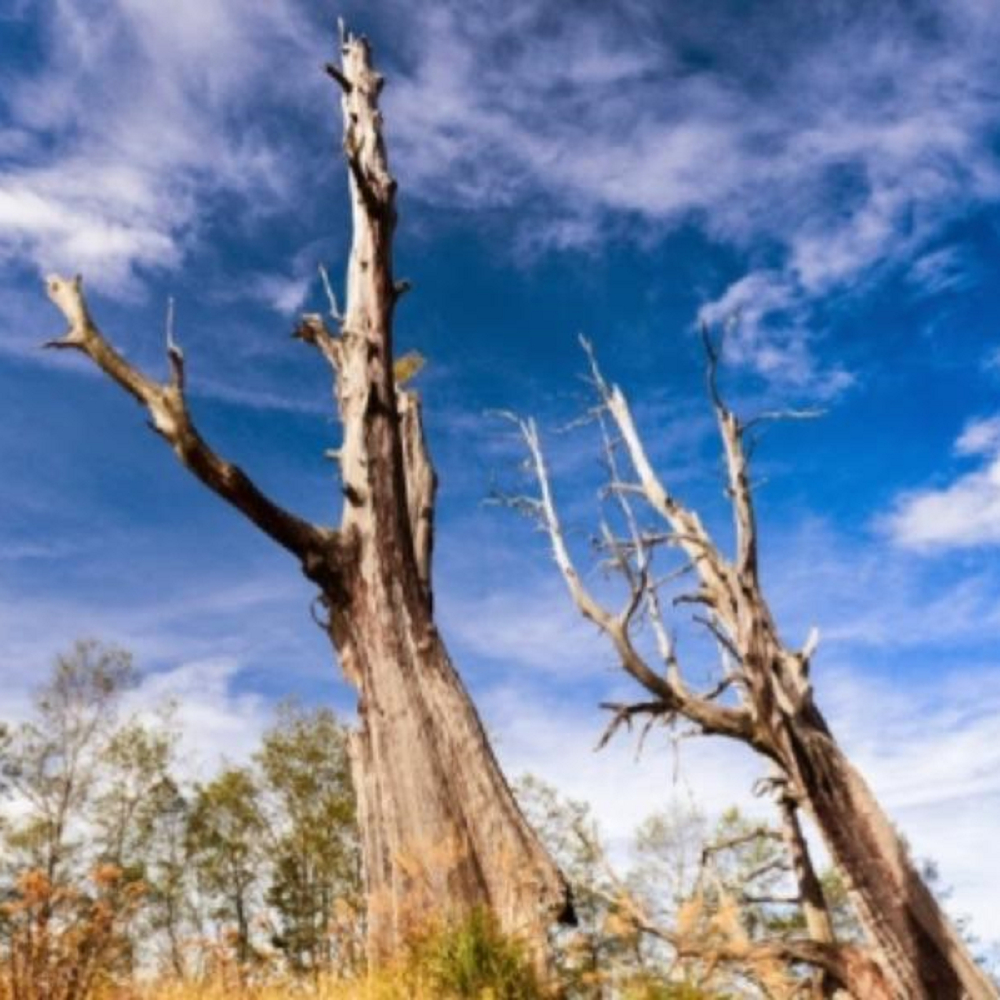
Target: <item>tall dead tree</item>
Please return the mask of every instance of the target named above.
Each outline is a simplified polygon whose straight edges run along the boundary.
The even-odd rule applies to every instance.
[[[537,429],[532,421],[518,421],[540,490],[537,496],[511,498],[518,507],[537,516],[548,533],[557,563],[576,607],[608,637],[623,667],[649,695],[641,703],[605,706],[614,711],[610,731],[637,717],[664,724],[686,719],[699,732],[741,741],[770,762],[785,810],[785,822],[812,939],[822,945],[818,957],[830,951],[831,931],[804,838],[793,821],[798,808],[811,816],[844,880],[868,938],[868,963],[852,948],[849,961],[816,961],[858,997],[892,996],[909,1000],[984,1000],[998,996],[921,878],[901,840],[861,774],[846,758],[814,700],[809,668],[819,635],[814,630],[802,649],[791,649],[781,638],[760,583],[758,541],[746,443],[748,432],[762,421],[803,413],[769,414],[743,423],[725,404],[717,384],[718,352],[706,333],[709,389],[724,450],[728,492],[735,523],[735,553],[728,558],[708,533],[698,515],[671,493],[654,471],[622,390],[605,382],[590,353],[593,381],[599,399],[593,415],[603,432],[608,474],[607,495],[616,501],[624,529],[615,532],[604,523],[597,543],[609,565],[626,579],[629,591],[621,611],[602,606],[585,584],[571,556],[556,509]],[[711,691],[696,691],[685,678],[662,612],[661,585],[686,573],[697,581],[696,591],[673,598],[702,608],[697,620],[708,628],[723,654],[725,674]],[[656,577],[653,554],[662,548],[682,554],[679,570]],[[650,624],[661,663],[657,667],[643,652],[636,632],[642,623]],[[636,503],[656,519],[653,530],[643,527]],[[872,960],[881,972],[872,977]]]
[[[377,100],[384,81],[373,69],[368,40],[341,32],[341,65],[326,67],[340,88],[353,227],[343,315],[330,295],[332,324],[314,315],[303,318],[296,335],[319,352],[332,369],[344,441],[337,452],[344,498],[340,528],[318,526],[289,513],[262,493],[241,469],[218,455],[200,435],[186,402],[184,357],[169,337],[170,379],[162,384],[136,369],[111,347],[90,316],[79,279],[48,278],[48,295],[70,324],[67,333],[49,346],[79,350],[148,410],[152,425],[192,474],[290,553],[319,590],[327,630],[347,678],[359,690],[359,718],[351,749],[361,828],[368,903],[369,956],[375,961],[391,953],[415,927],[435,918],[458,919],[475,908],[491,909],[503,930],[527,937],[531,945],[543,949],[547,925],[568,911],[568,892],[563,878],[524,819],[499,768],[479,718],[451,662],[433,618],[430,576],[436,479],[425,443],[417,394],[394,384],[393,313],[406,284],[394,280],[392,254],[396,183],[388,167]]]

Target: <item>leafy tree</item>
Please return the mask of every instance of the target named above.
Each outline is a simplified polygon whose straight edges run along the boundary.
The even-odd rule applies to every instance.
[[[307,711],[289,703],[280,708],[277,724],[265,734],[256,762],[261,772],[270,835],[271,879],[266,899],[277,912],[280,928],[273,941],[285,953],[292,970],[313,972],[353,963],[360,943],[361,909],[360,855],[354,793],[350,775],[346,731],[328,708]],[[331,933],[339,922],[354,931],[345,935]]]
[[[652,912],[668,921],[695,879],[706,830],[703,820],[694,813],[666,812],[655,814],[639,827],[633,849],[637,866],[622,880],[615,875],[597,824],[588,804],[561,796],[555,788],[529,774],[519,780],[514,788],[526,815],[570,882],[579,927],[557,932],[555,954],[559,976],[572,996],[594,1000],[623,997],[633,1000],[696,1000],[706,995],[692,984],[667,980],[674,953],[659,940],[644,933],[635,920],[637,898],[633,898],[633,886],[643,886],[642,900],[656,899],[658,906]]]
[[[98,784],[102,760],[113,739],[122,695],[136,680],[131,654],[124,650],[92,641],[79,641],[69,653],[57,656],[52,678],[37,691],[34,701],[35,718],[13,729],[3,748],[3,775],[10,790],[22,805],[21,816],[7,829],[8,862],[17,869],[35,868],[43,872],[48,882],[55,885],[71,877],[81,854],[80,831]]]
[[[178,791],[171,769],[178,733],[166,728],[153,729],[138,721],[132,720],[112,733],[99,759],[100,787],[93,799],[90,811],[94,847],[102,860],[116,865],[138,877],[145,875],[145,861],[149,843],[165,810],[169,808]]]
[[[190,805],[180,788],[173,782],[159,791],[159,811],[151,839],[147,844],[145,874],[147,889],[145,917],[154,940],[163,945],[160,965],[166,965],[179,980],[185,978],[189,970],[184,940],[201,927],[195,889],[195,881],[187,855]]]
[[[134,718],[121,719],[122,698],[136,681],[131,656],[125,650],[92,642],[81,642],[56,659],[52,676],[35,694],[33,718],[5,734],[0,747],[4,785],[10,804],[3,831],[5,851],[2,944],[8,986],[15,996],[35,996],[22,990],[36,988],[38,997],[85,997],[110,975],[127,974],[135,962],[135,933],[146,898],[145,850],[159,810],[158,789],[167,784],[174,737],[165,727],[146,726]]]
[[[609,909],[606,899],[608,887],[600,867],[601,855],[599,831],[588,804],[561,796],[555,788],[531,774],[521,776],[514,786],[515,794],[528,820],[557,863],[570,885],[577,924],[575,928],[557,930],[554,952],[559,977],[572,987],[573,992],[583,997],[600,997],[612,962],[609,952],[615,950],[604,931]]]
[[[207,784],[197,786],[187,823],[186,842],[188,859],[193,866],[198,886],[212,904],[212,918],[234,929],[234,944],[237,959],[242,966],[257,956],[251,938],[253,912],[257,906],[264,878],[262,868],[266,861],[266,823],[262,809],[259,785],[249,768],[228,767]]]

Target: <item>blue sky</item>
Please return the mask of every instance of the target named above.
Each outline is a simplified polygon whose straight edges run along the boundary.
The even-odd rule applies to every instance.
[[[756,766],[740,749],[685,739],[679,780],[669,740],[653,743],[638,763],[626,741],[593,756],[601,699],[629,693],[604,645],[571,612],[540,535],[509,513],[482,504],[493,479],[517,483],[519,448],[488,410],[509,407],[542,421],[560,504],[580,552],[597,518],[596,443],[585,433],[554,433],[586,404],[577,334],[591,337],[607,374],[626,389],[665,479],[726,538],[718,456],[702,385],[696,321],[742,317],[728,345],[726,389],[742,409],[820,403],[823,419],[773,430],[757,458],[766,586],[790,643],[821,627],[816,686],[833,724],[921,855],[933,856],[982,936],[1000,939],[1000,870],[990,859],[1000,816],[1000,116],[1000,21],[988,0],[825,3],[668,2],[346,3],[336,10],[293,0],[0,0],[0,672],[13,718],[54,653],[82,634],[131,646],[148,671],[142,697],[181,696],[192,761],[246,753],[275,699],[288,694],[352,706],[307,609],[311,592],[293,564],[181,471],[131,402],[78,359],[39,350],[60,324],[39,286],[48,270],[82,271],[103,329],[137,363],[162,372],[165,301],[174,296],[195,413],[207,437],[284,504],[329,523],[338,519],[336,482],[321,453],[338,442],[325,370],[288,336],[298,310],[323,308],[316,264],[343,272],[348,235],[336,92],[319,67],[333,55],[335,14],[372,36],[383,71],[390,157],[401,186],[398,271],[415,282],[399,313],[398,344],[430,359],[420,382],[441,483],[436,579],[442,624],[511,772],[530,768],[595,805],[613,839],[676,795],[715,808],[746,797]]]

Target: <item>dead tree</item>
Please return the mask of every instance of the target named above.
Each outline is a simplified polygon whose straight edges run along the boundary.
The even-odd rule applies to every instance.
[[[709,390],[724,450],[727,486],[735,523],[735,553],[727,557],[706,530],[699,516],[671,493],[654,471],[622,390],[605,382],[591,356],[593,382],[598,398],[593,415],[603,431],[608,478],[607,495],[617,501],[625,529],[617,534],[604,524],[598,544],[609,565],[626,579],[629,591],[621,611],[604,607],[586,586],[571,557],[555,505],[535,422],[518,421],[539,488],[538,496],[513,498],[516,505],[536,515],[548,533],[556,562],[578,609],[608,637],[624,669],[648,694],[644,702],[606,706],[615,712],[605,739],[621,724],[643,716],[651,723],[685,720],[698,732],[741,741],[772,764],[783,801],[795,807],[785,817],[811,936],[825,951],[832,947],[829,924],[801,832],[788,823],[799,807],[811,816],[843,878],[868,938],[870,957],[879,965],[889,995],[910,1000],[984,1000],[998,996],[919,875],[903,843],[865,781],[844,754],[814,700],[809,668],[819,635],[814,631],[801,649],[790,648],[780,636],[761,585],[747,443],[748,433],[763,420],[806,415],[802,413],[768,414],[744,423],[727,407],[718,389],[716,348],[706,334]],[[703,609],[698,620],[710,631],[723,654],[725,673],[713,690],[696,691],[685,678],[661,610],[661,586],[684,573],[696,580],[696,591],[674,599]],[[653,553],[664,548],[682,554],[681,570],[656,578]],[[642,621],[650,624],[661,664],[655,667],[635,637]],[[655,531],[641,528],[635,502],[657,519]],[[857,997],[874,996],[870,979],[851,988]],[[858,966],[854,961],[839,966],[840,973]],[[626,473],[619,472],[619,453],[624,455]],[[831,962],[819,965],[835,975]]]
[[[432,614],[431,563],[436,478],[424,441],[417,394],[394,384],[392,328],[395,305],[407,286],[394,280],[392,254],[396,183],[388,167],[377,100],[384,81],[373,68],[368,41],[340,31],[341,63],[326,69],[340,87],[353,228],[343,314],[331,294],[331,324],[316,315],[305,316],[295,335],[315,349],[331,367],[344,440],[336,453],[344,498],[339,529],[309,523],[272,502],[238,467],[220,456],[200,435],[186,401],[184,355],[168,335],[169,380],[161,383],[139,371],[111,347],[90,316],[79,279],[48,278],[48,294],[70,324],[67,333],[49,346],[80,351],[147,409],[151,424],[189,471],[292,555],[319,590],[322,618],[347,679],[359,690],[359,719],[351,747],[361,829],[368,904],[369,957],[375,961],[394,951],[414,928],[432,919],[459,919],[475,908],[490,908],[505,931],[522,935],[541,950],[547,925],[568,910],[568,892],[563,878],[524,819],[499,768],[476,711],[449,658]]]

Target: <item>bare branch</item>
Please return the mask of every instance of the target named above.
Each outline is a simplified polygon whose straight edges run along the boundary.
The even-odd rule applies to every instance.
[[[609,412],[617,425],[625,448],[641,484],[646,501],[670,526],[680,546],[695,565],[703,581],[711,592],[725,598],[727,604],[732,602],[732,588],[726,564],[696,514],[685,507],[667,491],[653,470],[636,428],[626,399],[618,387],[610,388],[605,401]]]
[[[779,805],[782,821],[782,836],[785,842],[798,889],[807,931],[813,940],[826,943],[833,942],[835,937],[829,908],[821,882],[815,870],[810,851],[799,821],[797,805],[791,796],[784,794],[779,797]]]
[[[771,422],[794,421],[817,419],[825,415],[827,410],[820,408],[807,408],[803,409],[788,409],[768,411],[763,412],[743,422],[741,430],[745,433],[762,424]]]
[[[653,671],[634,646],[629,635],[628,614],[635,602],[633,597],[624,615],[614,615],[598,603],[584,585],[568,551],[552,495],[548,474],[536,426],[533,420],[517,422],[529,452],[540,491],[540,516],[549,536],[555,561],[562,574],[572,599],[582,614],[597,625],[610,639],[625,670],[654,696],[667,704],[670,709],[684,715],[705,733],[714,733],[749,742],[755,741],[751,716],[744,709],[725,707],[703,699],[691,696],[679,681],[679,669],[669,649],[667,653],[670,670],[666,678]],[[642,591],[648,596],[648,585]]]
[[[710,632],[717,642],[737,664],[742,662],[742,655],[730,636],[720,627],[716,619],[695,615],[694,621],[702,625]]]
[[[174,337],[174,324],[175,314],[173,297],[169,297],[168,302],[166,325],[166,346],[168,358],[171,368],[172,383],[179,392],[183,392],[185,385],[184,354]]]
[[[758,826],[746,832],[726,839],[714,841],[703,848],[702,853],[702,865],[706,864],[712,855],[732,850],[760,840],[771,840],[781,842],[782,834],[778,831],[766,826]]]
[[[329,306],[329,313],[332,319],[340,325],[343,321],[344,317],[339,307],[326,267],[320,262],[318,269],[327,299]]]
[[[798,896],[791,895],[754,894],[745,892],[741,894],[741,901],[749,905],[758,905],[765,906],[769,905],[782,906],[798,906],[802,902]]]
[[[630,704],[613,702],[603,702],[600,707],[613,713],[612,718],[595,746],[595,750],[603,749],[622,725],[631,731],[633,718],[643,715],[648,716],[650,723],[658,718],[664,718],[668,720],[673,711],[668,703],[661,701],[650,701]]]
[[[819,645],[820,639],[820,632],[817,626],[811,627],[804,644],[799,654],[799,656],[804,663],[809,663],[812,659]]]
[[[710,397],[716,412],[721,415],[729,412],[725,404],[718,386],[718,371],[721,354],[721,343],[718,349],[713,342],[709,328],[706,323],[701,323],[700,332],[707,362],[706,367],[706,381]]]
[[[341,88],[344,94],[350,94],[353,88],[352,84],[336,65],[332,63],[326,63],[324,67],[325,71]]]
[[[159,384],[128,363],[107,341],[92,320],[85,300],[80,277],[72,279],[50,276],[47,280],[47,295],[68,321],[68,330],[61,339],[48,345],[79,350],[147,409],[154,429],[167,440],[181,462],[199,479],[276,541],[301,559],[321,551],[332,552],[331,542],[335,533],[317,527],[284,510],[263,494],[241,469],[217,455],[200,436],[189,414],[183,391],[182,357],[175,344],[172,352],[173,380],[165,385]]]
[[[561,524],[554,505],[548,473],[535,421],[518,421],[521,434],[529,452],[540,491],[539,510],[549,535],[554,558],[574,602],[584,616],[609,633],[615,631],[613,615],[598,603],[583,584],[566,545]]]
[[[397,399],[405,476],[407,507],[418,575],[427,600],[431,601],[431,564],[434,536],[434,512],[438,480],[429,455],[424,434],[420,401],[416,392],[397,390]]]
[[[650,581],[652,553],[646,537],[640,529],[634,509],[628,498],[628,490],[619,488],[612,491],[631,535],[631,542],[640,571],[641,587],[633,587],[633,600],[628,609],[628,622],[644,599],[650,623],[656,640],[658,652],[667,669],[667,680],[673,691],[683,697],[687,694],[676,655],[675,646],[667,630],[660,604],[658,586]],[[606,408],[603,404],[594,411],[604,444],[605,460],[612,484],[621,486],[615,444],[611,437],[604,414]],[[581,342],[590,362],[593,381],[602,399],[606,399],[608,390],[598,366],[590,342],[581,337]],[[644,495],[641,485],[637,489]]]
[[[298,325],[292,333],[292,337],[317,348],[336,373],[341,369],[343,362],[343,350],[342,341],[328,330],[320,314],[310,313],[302,316]]]

